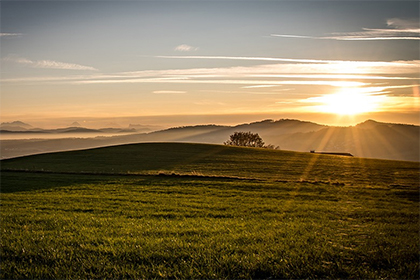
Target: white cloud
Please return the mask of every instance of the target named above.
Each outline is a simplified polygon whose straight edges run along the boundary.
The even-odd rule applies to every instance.
[[[406,20],[395,18],[387,20],[387,26],[390,28],[384,29],[379,29],[363,28],[363,31],[356,32],[336,33],[332,33],[331,36],[323,36],[319,37],[313,36],[309,36],[290,34],[271,34],[272,37],[296,38],[309,39],[331,40],[352,41],[362,41],[385,40],[420,40],[420,36],[419,35],[420,31],[419,22],[415,20]]]
[[[195,51],[199,49],[198,47],[194,47],[189,45],[183,44],[178,46],[173,50],[177,51],[186,52]]]
[[[420,23],[418,19],[406,19],[392,18],[387,20],[387,25],[395,28],[408,30],[411,29],[418,30],[420,27]]]
[[[293,59],[283,58],[261,57],[244,57],[224,56],[155,56],[158,58],[169,58],[178,59],[176,58],[183,59],[209,59],[230,60],[245,60],[266,61],[272,61],[291,62],[304,62],[313,63],[328,62],[327,60],[323,60],[303,59]]]
[[[172,69],[156,70],[149,70],[103,74],[99,73],[74,76],[52,77],[27,78],[11,79],[5,79],[0,82],[60,83],[87,84],[139,84],[143,83],[170,84],[221,84],[238,85],[237,89],[243,92],[247,90],[261,92],[258,88],[271,88],[285,85],[289,88],[295,86],[314,86],[319,87],[323,86],[338,87],[366,87],[376,85],[379,80],[383,86],[396,82],[412,80],[416,85],[419,79],[417,74],[420,67],[420,61],[394,61],[390,62],[378,61],[352,61],[330,60],[317,60],[293,58],[252,57],[172,56],[164,58],[175,59],[218,59],[249,60],[260,60],[280,63],[246,66],[210,68]],[[154,94],[182,94],[187,92],[176,90],[155,90]],[[32,65],[36,62],[22,58],[15,58],[15,62]],[[55,66],[47,61],[44,66]],[[42,62],[37,62],[39,66]]]
[[[54,69],[73,70],[92,70],[96,71],[98,69],[88,66],[86,66],[77,64],[60,62],[48,60],[42,60],[40,61],[36,61],[34,65],[35,68],[47,68]]]
[[[322,86],[345,87],[354,87],[368,85],[370,84],[356,81],[319,81],[315,80],[309,81],[299,81],[295,80],[279,81],[255,80],[234,80],[228,79],[206,80],[179,79],[175,78],[170,79],[160,78],[153,78],[149,79],[145,78],[138,79],[129,79],[107,80],[88,80],[72,82],[78,84],[105,84],[128,83],[173,83],[196,84],[226,84],[249,85],[271,84],[276,85],[315,85]]]
[[[0,33],[0,37],[14,37],[21,36],[24,34],[20,33]]]
[[[267,88],[276,87],[279,85],[253,85],[251,86],[245,86],[241,88]]]
[[[363,41],[386,40],[420,40],[420,37],[408,36],[377,36],[380,35],[386,35],[384,34],[380,34],[377,32],[366,32],[362,35],[350,35],[336,36],[318,37],[308,36],[292,35],[276,34],[272,34],[270,35],[274,37],[295,38],[312,39],[327,40],[350,41]]]
[[[330,76],[334,74],[394,74],[417,73],[420,66],[420,60],[404,61],[394,61],[390,62],[380,61],[353,61],[331,60],[321,60],[293,58],[254,57],[211,56],[156,56],[159,58],[182,59],[209,59],[232,60],[276,61],[281,62],[292,62],[289,64],[272,64],[247,67],[215,68],[207,68],[183,70],[178,71],[189,71],[193,73],[221,74],[226,75],[226,72],[248,74],[271,74],[294,73],[310,73],[314,74],[319,73],[331,73]]]
[[[60,62],[56,61],[48,60],[43,60],[33,61],[25,58],[14,56],[9,56],[3,59],[3,60],[12,62],[28,66],[34,68],[54,69],[69,70],[84,70],[97,71],[98,69],[88,66],[81,65],[77,64]]]

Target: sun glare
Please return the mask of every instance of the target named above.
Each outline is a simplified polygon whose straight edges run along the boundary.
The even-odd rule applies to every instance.
[[[321,104],[316,108],[320,111],[326,113],[332,113],[342,115],[354,115],[362,113],[372,112],[377,110],[384,97],[384,96],[364,92],[356,88],[351,89],[345,88],[336,93],[322,96],[313,99],[316,103]]]

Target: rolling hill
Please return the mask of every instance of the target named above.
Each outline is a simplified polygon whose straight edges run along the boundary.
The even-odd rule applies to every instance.
[[[297,133],[284,136],[277,139],[282,148],[290,150],[303,151],[315,150],[320,151],[343,152],[348,152],[358,157],[400,160],[419,161],[420,152],[419,147],[420,140],[419,139],[420,131],[419,126],[399,124],[395,124],[381,123],[370,120],[353,127],[327,127],[316,131],[304,133]]]
[[[1,158],[7,158],[38,153],[69,150],[98,147],[121,144],[148,142],[181,142],[198,143],[221,144],[226,141],[234,131],[249,131],[259,134],[267,144],[278,146],[283,150],[307,152],[313,150],[324,152],[343,152],[350,153],[357,157],[415,161],[420,161],[419,143],[420,127],[412,125],[383,123],[370,120],[355,126],[345,127],[333,127],[295,120],[284,119],[276,121],[268,120],[235,126],[203,125],[172,128],[148,133],[141,133],[108,137],[103,137],[76,139],[57,139],[47,140],[43,139],[21,140],[1,140]]]
[[[84,150],[52,153],[1,160],[1,175],[0,254],[2,262],[1,279],[249,279],[415,279],[419,272],[418,204],[419,200],[419,163],[359,158],[264,149],[188,143],[140,143]]]
[[[255,148],[248,148],[219,145],[183,143],[142,143],[115,146],[86,150],[52,153],[2,160],[1,165],[2,170],[34,171],[43,172],[86,173],[90,174],[155,175],[159,173],[185,175],[220,176],[269,180],[293,181],[306,180],[371,185],[408,184],[418,186],[419,182],[419,163],[345,157],[341,156],[326,155]]]

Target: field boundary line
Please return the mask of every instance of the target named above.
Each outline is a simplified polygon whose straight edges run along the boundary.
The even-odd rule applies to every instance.
[[[308,184],[317,185],[322,184],[326,185],[341,186],[345,186],[346,184],[342,182],[319,181],[301,180],[293,180],[271,179],[256,178],[242,177],[232,176],[210,175],[185,174],[171,173],[163,173],[163,172],[155,174],[128,173],[104,172],[95,172],[81,171],[77,172],[73,171],[63,171],[41,170],[17,169],[6,168],[4,169],[0,169],[0,172],[32,173],[35,174],[46,174],[69,175],[76,175],[99,176],[104,176],[127,177],[140,177],[169,178],[175,178],[198,179],[213,179],[228,180],[251,181],[269,182],[288,183]]]
[[[269,181],[269,180],[254,178],[239,177],[233,176],[208,175],[181,174],[175,173],[164,173],[152,174],[130,173],[92,172],[82,171],[77,172],[73,171],[63,171],[41,170],[14,169],[5,168],[7,169],[1,169],[0,172],[11,172],[24,173],[47,174],[72,175],[79,175],[102,176],[112,176],[135,177],[161,177],[184,178],[189,178],[212,179],[222,179],[237,180],[260,181]]]

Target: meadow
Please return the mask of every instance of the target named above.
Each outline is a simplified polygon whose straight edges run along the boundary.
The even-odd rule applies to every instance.
[[[179,143],[150,143],[126,145],[88,150],[45,154],[1,161],[1,226],[0,233],[1,279],[96,279],[101,278],[134,279],[264,279],[268,278],[293,279],[311,278],[418,279],[420,270],[419,205],[419,163],[368,159],[262,149]]]

